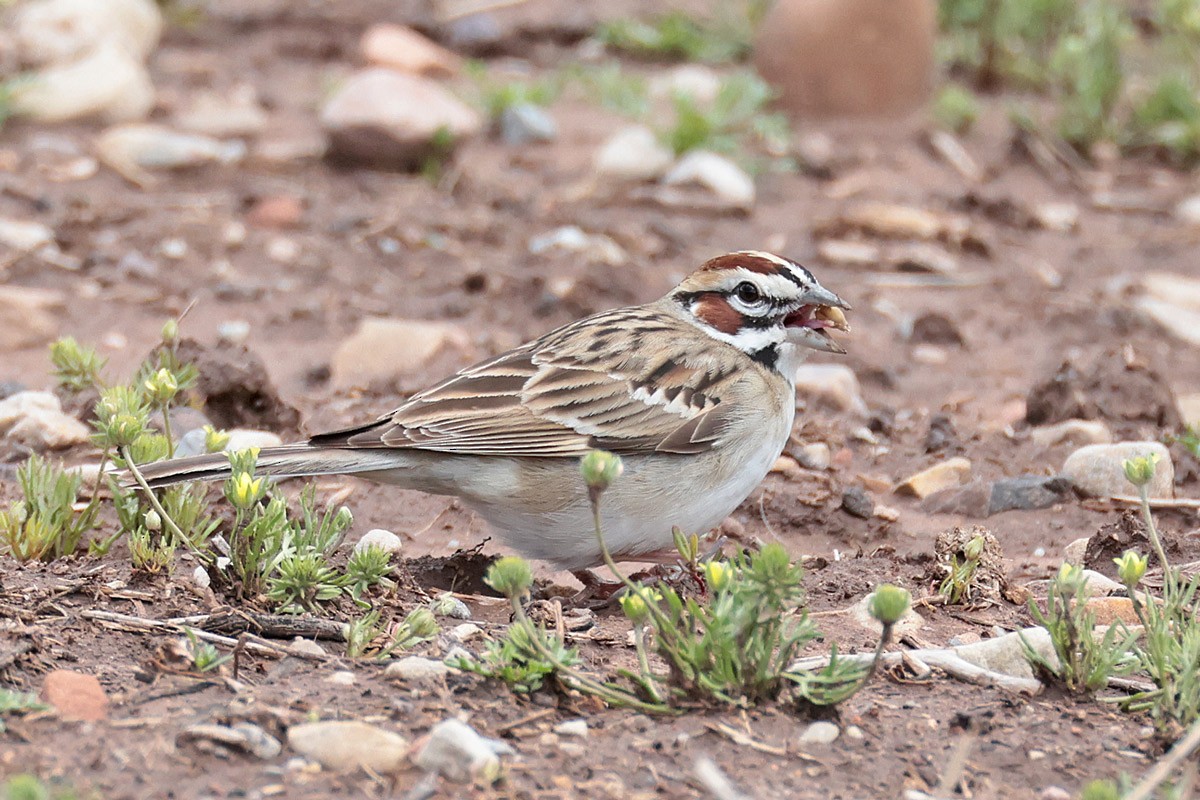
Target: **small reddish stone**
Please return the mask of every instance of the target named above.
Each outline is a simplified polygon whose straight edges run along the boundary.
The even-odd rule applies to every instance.
[[[288,195],[275,195],[261,198],[252,206],[247,214],[247,221],[256,227],[277,229],[294,227],[300,223],[304,210],[303,203],[299,198]]]
[[[45,701],[54,707],[63,719],[81,721],[101,721],[107,717],[109,701],[96,676],[67,670],[56,670],[47,675],[43,684],[42,696]]]

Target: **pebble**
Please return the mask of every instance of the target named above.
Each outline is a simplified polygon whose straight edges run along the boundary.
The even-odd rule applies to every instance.
[[[880,247],[872,243],[859,241],[834,239],[827,239],[819,242],[817,246],[818,257],[830,264],[852,266],[865,266],[876,267],[882,262],[882,252]]]
[[[1030,440],[1039,447],[1048,448],[1063,444],[1072,444],[1078,446],[1093,444],[1106,444],[1112,442],[1112,433],[1104,421],[1096,420],[1070,419],[1051,425],[1035,427],[1029,430]]]
[[[249,322],[245,320],[228,320],[220,324],[217,329],[217,336],[219,341],[226,344],[237,345],[244,344],[249,338],[251,331],[251,327]]]
[[[163,27],[162,15],[154,0],[34,0],[19,5],[9,22],[22,62],[35,65],[67,63],[78,59],[105,44],[116,46],[143,62],[157,46]]]
[[[534,237],[529,241],[528,249],[531,254],[537,255],[556,250],[583,255],[590,263],[606,264],[610,266],[619,266],[625,264],[628,258],[623,248],[608,236],[601,234],[590,234],[574,224],[560,227]]]
[[[1085,569],[1081,574],[1084,585],[1091,596],[1102,596],[1125,593],[1125,587],[1114,579],[1093,570]]]
[[[211,585],[211,578],[207,570],[201,566],[196,566],[192,572],[192,581],[195,586],[200,589],[208,589]]]
[[[179,132],[158,124],[127,124],[108,128],[96,140],[96,149],[100,160],[127,180],[139,185],[152,185],[155,179],[149,171],[186,169],[212,163],[231,164],[240,161],[246,154],[246,144],[237,140],[221,140],[197,134]]]
[[[340,772],[351,771],[361,768],[381,774],[392,774],[402,769],[409,750],[408,742],[397,734],[360,721],[322,721],[295,725],[287,730],[287,739],[290,747],[307,758],[318,762],[325,768]]]
[[[1200,195],[1193,195],[1179,202],[1176,206],[1174,210],[1175,217],[1180,221],[1193,226],[1200,227]]]
[[[831,744],[840,736],[840,730],[836,724],[823,720],[810,723],[800,736],[799,741],[800,745],[819,744]]]
[[[1090,541],[1089,537],[1082,537],[1074,540],[1064,547],[1064,559],[1065,563],[1073,565],[1080,566],[1084,564],[1088,543]]]
[[[330,155],[345,160],[383,167],[418,168],[427,157],[444,155],[440,150],[479,133],[484,125],[481,116],[446,89],[430,79],[379,67],[372,67],[352,75],[325,105],[320,114],[321,125],[329,138]]]
[[[228,96],[212,92],[202,92],[194,96],[188,106],[175,115],[175,123],[180,129],[217,138],[256,136],[264,131],[268,123],[267,113],[260,104],[254,87],[246,83],[234,89]]]
[[[325,650],[318,644],[312,640],[297,637],[288,645],[287,649],[292,653],[303,656],[322,656],[326,655]]]
[[[229,440],[223,452],[235,452],[254,447],[262,449],[279,446],[283,443],[281,437],[273,432],[251,429],[236,428],[228,431]]]
[[[1184,423],[1196,427],[1200,427],[1200,393],[1177,394],[1177,403],[1179,410],[1180,416]]]
[[[554,726],[553,732],[561,736],[569,736],[573,737],[586,738],[589,733],[588,723],[585,719],[579,718],[564,721]]]
[[[144,119],[152,109],[155,101],[155,92],[145,65],[116,42],[104,42],[79,60],[50,65],[25,77],[11,89],[11,108],[13,113],[41,122],[61,122],[99,116],[109,122],[127,122]]]
[[[385,318],[369,318],[361,321],[356,332],[341,342],[331,360],[331,382],[336,389],[368,386],[373,383],[393,381],[422,369],[436,356],[445,350],[467,351],[471,344],[465,330],[451,324],[411,319]]]
[[[449,592],[444,592],[429,602],[429,608],[436,616],[454,619],[470,619],[472,615],[470,609],[465,602]]]
[[[248,211],[246,215],[247,222],[255,227],[277,229],[297,227],[302,220],[304,212],[304,204],[301,198],[291,194],[277,194],[259,198]]]
[[[595,171],[601,175],[619,180],[636,181],[652,180],[663,174],[674,161],[674,152],[659,141],[655,133],[645,126],[636,125],[624,128],[611,135],[598,150],[594,160]]]
[[[53,243],[55,239],[54,231],[49,227],[39,222],[6,218],[0,218],[0,243],[14,250],[29,252]]]
[[[499,778],[501,769],[499,755],[512,752],[511,748],[501,742],[492,741],[481,736],[470,726],[456,719],[448,719],[436,724],[430,731],[424,744],[411,760],[418,766],[428,772],[439,774],[451,781],[462,783],[472,782],[490,784]]]
[[[845,728],[844,734],[847,739],[856,741],[860,741],[865,738],[865,734],[859,726],[854,725],[850,725]]]
[[[441,661],[417,656],[406,656],[388,665],[384,672],[385,678],[415,683],[433,683],[442,681],[446,676],[458,671]]]
[[[177,737],[177,743],[189,740],[205,740],[243,751],[263,760],[275,758],[282,752],[282,745],[280,741],[258,726],[247,722],[241,722],[231,726],[212,724],[200,724],[191,726],[181,731]]]
[[[365,31],[360,42],[360,50],[363,60],[369,64],[433,78],[454,76],[462,69],[461,57],[407,26],[388,23],[375,23]]]
[[[839,412],[846,412],[865,417],[869,413],[865,402],[862,397],[861,387],[857,376],[850,367],[838,364],[802,364],[795,373],[795,385],[798,396],[814,405],[827,407]]]
[[[851,620],[860,627],[876,634],[882,633],[882,625],[870,614],[870,608],[874,593],[869,593],[847,610]],[[924,626],[925,619],[910,606],[895,624],[893,628],[893,638],[898,639],[917,632]]]
[[[339,670],[330,674],[325,678],[325,682],[337,686],[354,686],[357,682],[357,678],[353,672],[346,670]]]
[[[513,146],[533,143],[553,142],[558,137],[558,128],[554,118],[544,107],[531,103],[517,103],[504,108],[499,119],[499,126],[501,138],[505,143]]]
[[[355,544],[353,549],[355,553],[362,551],[370,547],[376,547],[390,554],[399,553],[402,547],[402,539],[393,532],[383,529],[372,529],[365,533]]]
[[[478,624],[468,622],[462,623],[452,628],[447,632],[449,637],[453,640],[462,643],[468,642],[480,636],[484,632]]]
[[[651,78],[648,85],[650,97],[669,101],[678,96],[688,96],[701,106],[710,105],[716,98],[721,88],[722,82],[721,77],[710,67],[700,64],[683,64]]]
[[[1174,493],[1174,469],[1169,452],[1163,444],[1151,441],[1088,445],[1080,448],[1067,457],[1061,472],[1082,493],[1098,497],[1137,495],[1137,490],[1125,477],[1123,463],[1128,459],[1158,453],[1159,459],[1153,478],[1147,486],[1150,496],[1156,498],[1172,498]]]
[[[1200,280],[1175,273],[1153,272],[1142,277],[1142,284],[1145,294],[1135,300],[1135,307],[1158,324],[1178,340],[1193,345],[1200,345]]]
[[[1090,597],[1086,604],[1088,609],[1094,616],[1097,626],[1109,626],[1119,621],[1131,626],[1136,626],[1141,624],[1131,600],[1129,597]]]
[[[27,446],[35,450],[62,449],[87,442],[91,433],[90,428],[74,417],[63,413],[59,399],[50,392],[23,391],[0,401],[0,431],[7,440]]]
[[[162,240],[159,245],[159,252],[165,257],[172,260],[180,260],[186,257],[189,248],[186,240],[173,237]]]
[[[1047,786],[1040,791],[1038,795],[1038,800],[1072,800],[1073,795],[1063,788],[1056,786]]]
[[[875,502],[865,490],[856,486],[847,486],[843,493],[841,504],[841,508],[852,516],[862,519],[869,519],[875,514]]]
[[[498,48],[504,40],[505,33],[495,15],[483,11],[462,16],[457,16],[446,24],[446,41],[457,50],[480,55]]]
[[[1043,229],[1058,232],[1068,232],[1074,230],[1078,224],[1080,213],[1078,205],[1068,202],[1047,202],[1035,205],[1032,209],[1033,217]]]
[[[66,720],[95,722],[105,720],[108,715],[109,700],[99,682],[95,676],[69,670],[58,669],[51,672],[45,676],[42,688],[41,698],[47,703],[54,706],[60,717]]]
[[[988,511],[989,515],[1011,510],[1033,510],[1051,507],[1063,501],[1069,493],[1071,486],[1069,481],[1056,476],[1025,475],[999,480],[992,484]]]
[[[956,635],[947,641],[948,647],[956,647],[976,643],[982,640],[980,635],[973,631],[968,631]]]
[[[918,499],[923,499],[941,490],[961,485],[969,478],[972,467],[970,460],[963,457],[954,457],[912,475],[900,482],[895,489],[895,493],[915,495]]]
[[[287,265],[296,262],[301,253],[301,246],[296,240],[283,236],[274,236],[266,244],[265,251],[268,258],[275,263]]]
[[[0,285],[0,352],[9,352],[27,347],[43,345],[55,336],[57,329],[58,312],[66,305],[64,295],[57,291],[7,285]]]
[[[797,462],[806,469],[823,471],[829,469],[832,463],[832,454],[829,446],[824,443],[812,443],[799,448],[795,454]]]
[[[665,185],[700,185],[731,206],[738,208],[751,208],[755,202],[756,191],[753,179],[738,165],[726,157],[710,151],[696,150],[685,154],[661,179]]]

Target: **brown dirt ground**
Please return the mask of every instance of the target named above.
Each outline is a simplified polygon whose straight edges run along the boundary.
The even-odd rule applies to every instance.
[[[968,457],[982,478],[1055,471],[1069,449],[1039,450],[1022,431],[1023,397],[1068,356],[1088,361],[1132,347],[1140,359],[1164,366],[1175,391],[1200,391],[1200,359],[1131,314],[1118,283],[1154,268],[1195,273],[1195,239],[1166,213],[1195,180],[1148,162],[1115,161],[1101,172],[1120,196],[1137,200],[1141,212],[1098,208],[1062,174],[1045,172],[1013,152],[1000,110],[965,142],[990,177],[973,188],[923,147],[919,122],[836,129],[833,177],[764,174],[754,213],[734,217],[639,205],[580,192],[594,147],[622,120],[568,99],[555,108],[562,133],[554,144],[516,149],[482,139],[460,152],[453,181],[436,187],[421,177],[308,163],[286,168],[212,168],[168,178],[152,193],[134,189],[107,170],[81,182],[47,182],[32,152],[42,129],[10,124],[0,136],[8,167],[0,176],[0,214],[44,220],[86,267],[73,275],[24,257],[6,265],[7,283],[67,291],[60,332],[102,344],[115,375],[136,364],[166,318],[195,301],[184,332],[207,343],[225,319],[252,320],[251,348],[267,363],[270,378],[312,431],[372,416],[472,356],[482,358],[591,311],[657,297],[693,266],[715,253],[749,247],[779,250],[806,262],[855,306],[848,364],[860,375],[869,407],[892,420],[877,449],[849,437],[861,421],[815,411],[798,421],[798,435],[849,449],[830,476],[770,477],[734,516],[747,538],[780,538],[795,555],[818,555],[806,578],[814,611],[846,607],[883,579],[922,592],[934,534],[964,520],[925,512],[917,502],[878,489],[943,457],[923,445],[932,415],[947,414],[957,435],[949,450]],[[46,671],[62,667],[96,674],[114,702],[108,721],[81,725],[43,715],[15,720],[0,738],[0,775],[24,771],[61,777],[104,798],[404,796],[421,776],[339,776],[273,764],[175,742],[179,730],[198,722],[249,718],[275,731],[310,714],[372,720],[414,738],[448,715],[465,715],[481,733],[507,736],[517,751],[501,784],[482,790],[441,784],[434,798],[699,797],[691,765],[708,754],[746,791],[760,798],[898,797],[902,788],[933,787],[969,728],[964,797],[1032,798],[1051,785],[1073,791],[1088,779],[1140,772],[1161,750],[1145,733],[1146,719],[1052,693],[1031,700],[938,678],[922,682],[886,675],[841,707],[835,717],[864,730],[864,739],[802,749],[796,741],[807,720],[781,710],[691,713],[668,721],[600,707],[585,699],[543,693],[528,699],[469,677],[454,677],[444,691],[414,692],[384,681],[376,663],[245,657],[238,675],[248,690],[161,672],[152,665],[166,637],[114,630],[79,616],[96,607],[151,619],[205,612],[218,605],[180,581],[132,576],[122,547],[100,560],[83,557],[45,566],[0,562],[0,655],[23,641],[33,650],[4,663],[4,683],[36,691]],[[418,5],[346,0],[337,4],[260,2],[169,31],[151,66],[167,106],[199,87],[251,82],[265,98],[277,131],[310,129],[323,86],[352,65],[358,33],[371,21],[420,21]],[[811,232],[821,220],[860,200],[894,201],[965,213],[989,252],[959,254],[971,281],[957,288],[880,286],[858,269],[821,263]],[[340,396],[321,380],[336,344],[370,314],[453,320],[476,332],[473,353],[437,364],[385,391]],[[407,556],[445,555],[483,539],[485,525],[452,501],[337,479],[320,482],[323,496],[348,486],[357,535],[375,526],[413,535]],[[1043,577],[1060,561],[1063,545],[1116,519],[1116,509],[1071,501],[1047,510],[1006,512],[985,521],[1004,547],[1009,574],[1017,583]],[[591,13],[563,2],[522,9],[500,50],[526,55],[538,71],[568,62]],[[227,248],[220,232],[257,198],[281,194],[300,196],[306,207],[299,227],[282,233],[301,245],[302,258],[286,267],[267,261],[263,248],[276,233],[251,227],[244,246]],[[529,238],[566,223],[609,234],[631,254],[630,264],[610,269],[561,254],[528,255]],[[944,363],[926,363],[880,306],[946,316],[964,339]],[[920,642],[939,644],[958,634],[1027,625],[1024,609],[1006,605],[984,610],[929,609]],[[588,666],[600,671],[628,662],[623,619],[604,613],[580,643]],[[169,236],[187,241],[187,255],[137,282],[118,274],[119,256],[134,248],[149,256]],[[1066,234],[1029,228],[1011,213],[1044,201],[1071,201],[1081,208],[1078,228]],[[842,487],[857,482],[899,513],[895,522],[861,521],[838,509]],[[0,376],[35,388],[49,383],[43,347],[4,354]],[[583,753],[567,754],[546,733],[556,721],[585,715],[592,730]],[[464,594],[475,617],[494,633],[507,620],[502,603]],[[402,614],[436,581],[419,570],[390,603]],[[1193,542],[1195,518],[1167,514],[1163,526],[1185,544]],[[565,276],[580,280],[567,302],[547,300],[547,281]],[[830,629],[827,635],[852,651],[873,645],[863,632]],[[52,131],[86,149],[97,130],[80,124]],[[762,748],[736,744],[713,729],[717,722],[743,730]],[[327,682],[335,668],[354,671],[352,687]],[[543,718],[505,732],[505,726],[543,708]],[[398,255],[382,254],[382,235],[403,243]],[[1047,264],[1062,277],[1053,288],[1038,275]],[[224,258],[239,278],[220,277],[213,265]],[[603,14],[623,14],[636,4],[609,3]],[[10,469],[0,491],[13,497]]]

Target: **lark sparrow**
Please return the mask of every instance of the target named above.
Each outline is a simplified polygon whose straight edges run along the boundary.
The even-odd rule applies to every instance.
[[[625,472],[602,497],[602,517],[607,543],[618,560],[650,560],[672,548],[671,526],[702,533],[722,522],[765,477],[789,438],[794,416],[794,372],[808,349],[844,354],[827,330],[849,330],[842,310],[851,307],[797,263],[765,252],[744,251],[713,258],[657,302],[602,312],[553,331],[532,342],[468,368],[413,397],[392,412],[368,424],[314,436],[308,442],[261,450],[258,473],[284,477],[347,474],[434,494],[459,496],[522,554],[577,571],[602,563],[578,459],[593,447],[621,454]],[[217,454],[149,464],[143,468],[151,486],[229,476],[227,456]]]

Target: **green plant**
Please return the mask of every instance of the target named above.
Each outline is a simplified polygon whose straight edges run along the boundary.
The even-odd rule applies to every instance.
[[[1119,787],[1115,782],[1107,780],[1093,780],[1084,786],[1079,795],[1080,800],[1121,800],[1123,793]]]
[[[933,101],[933,116],[940,125],[958,134],[963,134],[970,130],[978,119],[980,109],[977,97],[969,89],[957,84],[950,84],[940,88]]]
[[[49,561],[72,554],[77,550],[84,534],[95,527],[98,505],[91,502],[80,511],[74,510],[82,478],[50,463],[35,454],[18,468],[18,479],[24,499],[9,505],[8,509],[0,512],[0,542],[5,552],[22,561],[37,559]]]
[[[1058,40],[1050,61],[1051,70],[1060,88],[1058,118],[1059,132],[1066,141],[1085,148],[1100,141],[1122,142],[1123,134],[1116,114],[1125,86],[1123,52],[1126,42],[1134,36],[1127,9],[1117,0],[1084,0],[1079,7],[1074,26]]]
[[[948,574],[939,586],[938,593],[950,604],[959,604],[970,598],[974,585],[974,580],[986,543],[983,537],[977,535],[962,548],[962,558],[960,562],[957,551],[950,553],[950,563],[946,566]]]
[[[748,2],[715,4],[713,17],[706,19],[694,18],[680,11],[672,11],[649,20],[620,19],[602,23],[596,33],[597,39],[610,48],[643,57],[715,62],[740,60],[749,53],[754,34],[769,5],[765,0],[752,0]]]
[[[284,613],[298,613],[302,611],[313,611],[317,602],[330,600],[339,596],[342,592],[339,573],[328,564],[323,553],[311,552],[292,553],[279,561],[277,568],[267,581],[268,586],[267,597],[276,603]]]
[[[349,625],[346,632],[348,658],[372,657],[381,660],[391,657],[395,652],[408,649],[437,635],[439,627],[431,612],[426,608],[422,607],[413,610],[388,633],[380,623],[380,613],[376,610],[369,611]]]
[[[743,71],[724,78],[712,103],[705,103],[688,94],[680,93],[673,97],[674,117],[671,126],[661,132],[662,137],[677,155],[696,149],[704,149],[727,153],[737,151],[740,142],[751,139],[765,143],[769,152],[779,153],[786,147],[790,129],[783,115],[768,113],[764,110],[773,96],[773,89],[753,72]]]
[[[100,374],[107,360],[99,356],[94,348],[81,346],[73,337],[63,337],[50,344],[50,358],[58,385],[72,392],[77,392],[102,385]]]
[[[7,715],[14,715],[46,710],[50,708],[40,702],[37,695],[5,688],[0,688],[0,734],[6,730],[4,720]]]
[[[958,72],[966,74],[978,89],[993,89],[1005,81],[1035,87],[1043,85],[1046,79],[1044,66],[1055,44],[1075,14],[1075,0],[939,0],[939,23],[945,35],[939,45],[942,60]]]
[[[345,582],[348,593],[355,602],[361,602],[362,595],[377,584],[387,586],[393,584],[387,577],[392,570],[391,553],[376,545],[372,545],[365,548],[355,550],[348,560],[345,571]]]
[[[472,79],[475,89],[475,104],[481,108],[488,118],[494,122],[499,119],[508,108],[518,105],[550,106],[556,100],[562,89],[562,76],[554,74],[544,78],[523,80],[500,81],[491,77],[488,73],[486,65],[481,62],[471,62],[467,67],[467,76]]]
[[[1049,633],[1056,657],[1057,664],[1043,656],[1022,637],[1022,642],[1027,657],[1035,669],[1061,682],[1069,691],[1091,693],[1103,688],[1111,676],[1130,672],[1134,665],[1127,654],[1138,636],[1119,623],[1111,624],[1099,642],[1095,634],[1095,615],[1087,604],[1088,590],[1082,567],[1064,564],[1050,584],[1046,600],[1047,608],[1044,614],[1032,598],[1028,605],[1035,620]]]
[[[620,64],[615,62],[599,66],[587,66],[575,65],[567,69],[567,77],[582,87],[586,97],[605,108],[624,116],[639,119],[645,118],[651,111],[648,83],[643,76],[623,69]]]
[[[221,654],[215,646],[209,643],[201,641],[192,629],[185,629],[185,634],[188,643],[187,647],[193,668],[196,672],[203,673],[214,671],[233,658],[233,654]]]

